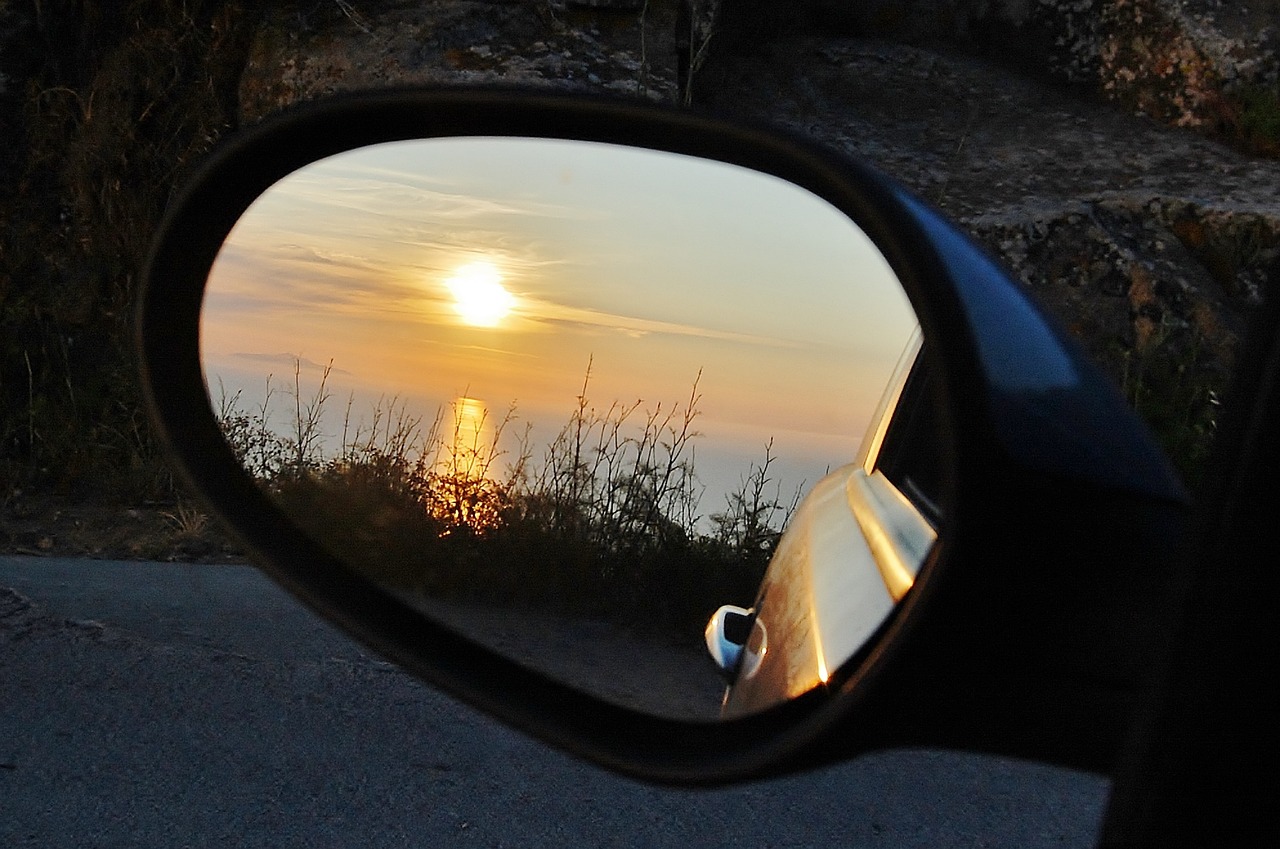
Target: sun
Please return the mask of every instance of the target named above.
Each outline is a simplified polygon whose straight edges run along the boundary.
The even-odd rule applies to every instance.
[[[515,303],[515,298],[502,286],[500,273],[493,263],[481,260],[460,267],[444,282],[454,299],[454,307],[464,322],[470,325],[484,327],[494,327],[510,312]]]

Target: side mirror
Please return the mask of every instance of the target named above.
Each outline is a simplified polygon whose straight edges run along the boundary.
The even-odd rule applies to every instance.
[[[1099,769],[1110,760],[1153,630],[1140,611],[1163,591],[1160,564],[1181,522],[1182,488],[1140,424],[1098,372],[993,263],[923,203],[865,165],[775,132],[640,104],[524,91],[467,89],[366,94],[305,107],[241,134],[214,156],[171,209],[149,260],[138,321],[143,379],[156,423],[178,467],[274,578],[317,611],[429,682],[553,743],[640,778],[685,783],[719,782],[804,766],[890,744],[960,745]],[[537,413],[557,393],[570,402],[560,422],[534,415],[513,447],[514,401]],[[768,445],[762,461],[741,465],[740,442]],[[784,470],[800,483],[793,503],[773,487]],[[719,516],[699,500],[711,488],[728,505]],[[588,383],[616,376],[596,405]],[[715,671],[735,673],[726,695]],[[662,382],[674,373],[687,395]]]

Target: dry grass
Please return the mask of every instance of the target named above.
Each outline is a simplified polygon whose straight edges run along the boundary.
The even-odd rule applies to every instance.
[[[219,405],[223,429],[237,455],[302,528],[356,568],[384,583],[437,598],[585,615],[622,617],[632,627],[674,626],[694,633],[719,603],[749,604],[800,492],[785,500],[771,472],[775,459],[770,442],[761,464],[750,464],[722,511],[704,515],[694,457],[701,396],[697,378],[683,403],[594,405],[589,396],[590,366],[573,409],[555,437],[540,449],[530,445],[527,428],[512,452],[502,446],[519,416],[513,405],[499,421],[474,423],[456,406],[441,409],[430,423],[410,414],[399,399],[381,399],[366,416],[355,420],[350,401],[344,413],[341,444],[327,454],[316,437],[330,400],[327,370],[312,391],[296,383],[288,392],[293,413],[285,433],[272,430],[269,402],[247,411],[225,393]]]
[[[146,427],[132,361],[132,306],[138,270],[162,212],[187,170],[235,121],[235,88],[254,16],[237,0],[134,0],[128,3],[55,1],[38,4],[0,3],[0,72],[8,78],[8,97],[2,98],[5,155],[0,184],[0,485],[80,496],[92,491],[131,494],[136,501],[174,497],[172,483]]]

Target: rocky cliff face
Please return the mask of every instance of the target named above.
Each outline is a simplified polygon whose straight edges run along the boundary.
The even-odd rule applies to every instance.
[[[1189,468],[1203,456],[1245,319],[1275,276],[1280,239],[1280,169],[1275,161],[1243,155],[1190,130],[1176,129],[969,57],[906,46],[853,40],[801,39],[771,46],[763,57],[727,59],[711,98],[720,108],[786,125],[871,160],[949,214],[994,253],[1051,308],[1111,374]]]
[[[781,125],[870,161],[946,212],[998,256],[1100,361],[1192,475],[1211,440],[1219,402],[1245,322],[1280,270],[1280,163],[1229,148],[1189,129],[1215,115],[1222,79],[1274,78],[1271,29],[1256,28],[1248,51],[1238,52],[1220,28],[1211,37],[1201,25],[1212,0],[1181,3],[1150,0],[1033,0],[990,2],[945,2],[970,37],[987,22],[1054,30],[1061,76],[1095,73],[1112,102],[954,50],[784,28],[768,38],[725,39],[694,79],[694,95],[708,108]],[[620,10],[555,4],[440,0],[365,4],[363,16],[331,13],[325,21],[270,20],[261,28],[240,86],[241,109],[246,121],[323,92],[407,83],[510,82],[615,93],[672,102],[680,99],[673,32],[678,10],[667,2]],[[867,4],[860,25],[890,33],[939,2]]]
[[[1188,469],[1204,454],[1244,321],[1276,276],[1280,87],[1276,53],[1279,0],[864,0],[280,0],[267,5],[233,0],[136,0],[124,5],[80,0],[0,2],[0,396],[0,512],[12,512],[20,491],[104,490],[128,499],[173,496],[173,485],[141,411],[128,329],[139,264],[169,196],[218,138],[291,103],[336,91],[404,84],[505,82],[593,91],[699,106],[777,123],[872,162],[947,212],[1009,265],[1106,366]]]

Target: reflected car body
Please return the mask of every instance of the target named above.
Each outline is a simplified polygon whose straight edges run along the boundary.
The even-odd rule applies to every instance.
[[[921,402],[928,391],[919,331],[909,341],[863,440],[856,460],[829,473],[805,497],[788,525],[771,560],[750,615],[751,627],[739,651],[732,650],[734,636],[723,627],[723,607],[708,627],[708,647],[730,680],[721,709],[726,718],[755,713],[823,685],[833,672],[867,645],[914,583],[916,573],[937,540],[936,469],[930,450],[931,404]]]

